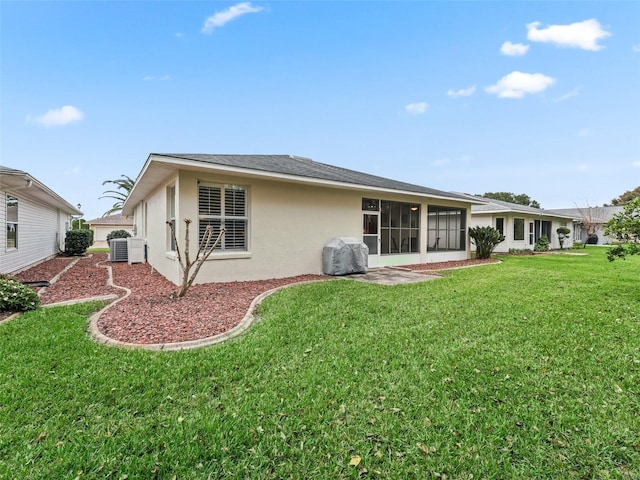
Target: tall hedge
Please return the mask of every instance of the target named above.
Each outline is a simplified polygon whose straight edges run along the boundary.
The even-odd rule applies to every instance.
[[[71,230],[67,231],[65,239],[65,253],[69,255],[84,255],[93,242],[93,230]]]

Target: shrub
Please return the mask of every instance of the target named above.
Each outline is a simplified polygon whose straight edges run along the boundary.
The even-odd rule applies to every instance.
[[[546,235],[542,235],[535,244],[534,249],[535,252],[540,252],[549,251],[550,249],[550,245],[548,237]]]
[[[37,309],[40,305],[40,299],[35,290],[24,284],[16,280],[4,279],[0,279],[0,311],[25,311]]]
[[[579,241],[574,241],[573,243],[573,247],[574,249],[583,248],[584,246],[583,242]]]
[[[505,238],[497,229],[487,226],[482,227],[473,227],[469,228],[469,234],[473,242],[476,246],[476,258],[481,259],[485,259],[489,258],[498,244],[505,240]]]
[[[65,243],[65,253],[69,255],[84,255],[93,242],[93,232],[90,230],[70,230],[66,232]]]
[[[131,237],[131,234],[125,230],[119,229],[121,230],[116,230],[112,231],[107,235],[106,240],[108,245],[111,239],[120,238],[126,238]]]

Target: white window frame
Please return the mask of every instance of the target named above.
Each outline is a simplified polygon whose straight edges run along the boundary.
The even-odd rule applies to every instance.
[[[14,250],[18,248],[19,242],[18,234],[19,230],[18,228],[19,222],[19,199],[11,194],[6,194],[5,201],[6,234],[6,238],[5,245],[6,250]],[[9,218],[9,202],[15,202],[15,220]],[[10,246],[9,243],[9,231],[13,231],[14,244]]]
[[[214,183],[203,181],[198,181],[198,242],[202,240],[205,226],[215,222],[219,225],[214,231],[214,240],[219,235],[219,228],[224,227],[227,230],[220,243],[216,248],[213,255],[224,253],[239,253],[243,254],[249,252],[249,187],[244,185]],[[203,213],[203,209],[200,203],[200,188],[219,189],[219,213]],[[244,192],[244,206],[242,214],[232,213],[228,213],[227,205],[228,197],[227,193],[233,190]],[[238,234],[234,235],[234,231],[231,225],[238,222],[243,223],[245,227],[240,229]],[[238,242],[239,237],[244,241]],[[237,246],[240,242],[240,247]]]
[[[167,187],[167,222],[172,223],[177,236],[176,213],[176,185],[174,184]],[[171,232],[171,228],[167,224],[167,240],[166,244],[168,252],[175,252],[177,247],[176,246],[173,236]]]

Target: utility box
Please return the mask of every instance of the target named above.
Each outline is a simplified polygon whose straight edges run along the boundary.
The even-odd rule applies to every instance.
[[[110,240],[109,245],[109,260],[112,262],[124,262],[128,261],[128,253],[127,238],[116,238]]]
[[[336,276],[357,273],[367,273],[369,249],[366,244],[358,239],[351,237],[337,237],[330,240],[323,248],[323,273],[327,275],[332,275]]]
[[[129,266],[133,263],[145,263],[145,246],[144,239],[130,237],[125,240],[127,240],[127,249],[128,259],[127,259]]]

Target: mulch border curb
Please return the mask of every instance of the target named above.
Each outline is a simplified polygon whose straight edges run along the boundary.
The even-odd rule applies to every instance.
[[[98,321],[102,313],[127,296],[123,297],[112,303],[90,317],[88,328],[90,336],[94,341],[104,345],[132,349],[142,349],[154,351],[178,351],[206,347],[218,344],[239,336],[243,333],[254,323],[258,320],[258,316],[254,315],[255,311],[265,298],[276,292],[293,286],[319,282],[328,280],[313,280],[309,281],[297,282],[271,289],[255,297],[241,321],[234,327],[226,332],[209,337],[190,341],[147,344],[125,342],[114,339],[103,334],[98,328]]]
[[[70,300],[49,304],[41,306],[45,308],[70,305],[93,301],[108,301],[108,304],[89,318],[87,328],[87,333],[92,340],[103,345],[131,349],[141,349],[153,351],[176,351],[207,347],[221,343],[239,336],[247,330],[254,323],[259,319],[255,314],[257,307],[269,296],[279,291],[293,286],[328,281],[327,279],[296,282],[271,289],[264,292],[254,298],[243,317],[237,325],[226,332],[205,338],[187,341],[146,344],[120,341],[103,334],[98,327],[98,321],[104,312],[132,294],[131,290],[125,287],[114,284],[111,265],[100,265],[109,259],[96,263],[96,265],[107,269],[108,274],[107,285],[125,291],[125,295],[120,297],[114,294]],[[486,265],[493,265],[502,263],[499,259],[497,262],[483,263],[461,267],[453,267],[445,270],[450,270],[462,268],[471,268]],[[80,259],[76,259],[53,279],[51,283],[55,282],[59,277]],[[406,270],[411,272],[423,274],[428,272],[432,274],[439,270],[413,270],[406,268]],[[21,314],[18,312],[0,321],[0,324],[10,321]],[[405,270],[405,268],[391,267],[400,270]],[[336,279],[349,279],[342,277],[338,277]]]

